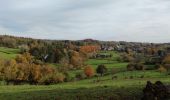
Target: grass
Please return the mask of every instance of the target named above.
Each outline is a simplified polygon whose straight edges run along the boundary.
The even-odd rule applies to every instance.
[[[126,97],[126,100],[128,100],[128,96],[129,98],[129,100],[131,100],[130,98],[134,97],[138,98],[141,96],[137,93],[141,93],[138,91],[141,89],[137,89],[133,87],[129,88],[123,88],[107,87],[103,87],[87,88],[66,89],[59,88],[55,89],[57,88],[55,86],[51,86],[50,88],[45,86],[37,87],[33,87],[34,89],[34,91],[27,86],[23,86],[23,87],[19,89],[17,88],[19,87],[12,87],[13,90],[17,89],[16,91],[8,92],[9,91],[1,93],[0,92],[0,96],[1,100],[37,100],[99,100],[103,98],[106,99],[110,99],[119,100],[120,98],[123,100],[125,99],[122,99]],[[6,88],[9,89],[11,89],[11,87]],[[26,91],[22,91],[23,88],[23,90],[28,90]],[[43,87],[43,89],[41,88]],[[42,89],[39,89],[40,88]]]
[[[97,67],[97,66],[101,64],[103,64],[107,67],[108,71],[108,73],[111,73],[112,71],[113,70],[117,72],[121,71],[125,71],[126,69],[126,67],[128,63],[118,62],[112,58],[111,59],[113,60],[105,59],[89,59],[89,60],[85,62],[85,64],[90,65],[94,68],[95,71]],[[70,76],[74,77],[77,73],[83,73],[83,72],[82,68],[81,70],[73,70],[68,72],[72,75]],[[116,57],[115,55],[116,58],[118,54],[114,52],[112,53],[115,53]]]
[[[98,53],[103,54],[109,54],[110,55],[111,54],[112,55],[111,60],[115,60],[119,57],[119,53],[115,51],[101,51]],[[107,59],[107,58],[106,57],[106,59]],[[109,59],[110,59],[110,58],[109,57]]]
[[[142,95],[142,90],[148,80],[152,81],[153,82],[158,81],[158,80],[163,82],[166,84],[170,84],[170,79],[167,73],[161,73],[155,70],[141,71],[126,71],[126,69],[127,63],[117,62],[116,59],[119,55],[117,52],[110,51],[108,52],[99,52],[102,53],[108,53],[113,55],[112,58],[106,59],[90,59],[85,63],[92,66],[95,70],[99,64],[104,64],[108,68],[108,72],[109,74],[102,77],[97,77],[88,78],[83,80],[70,82],[56,84],[47,86],[39,85],[21,85],[17,86],[9,85],[10,86],[2,85],[0,87],[0,100],[104,100],[136,100],[140,100],[140,99]],[[0,47],[0,58],[1,56],[7,59],[10,59],[14,57],[18,54],[19,50],[17,49],[13,49]],[[83,72],[82,68],[81,70],[77,70],[69,71],[71,77],[75,77],[76,74],[79,73]],[[116,70],[116,74],[111,74],[112,70]],[[61,65],[51,64],[51,65],[55,66],[59,66]],[[113,79],[112,78],[113,76],[117,76],[117,78]],[[152,64],[147,66],[152,67]],[[96,80],[100,80],[97,83]],[[140,77],[143,76],[145,77]]]
[[[103,51],[99,53],[106,53],[114,55],[111,57],[113,58],[101,59],[88,59],[85,63],[85,64],[90,65],[95,69],[93,70],[96,70],[97,66],[101,64],[103,64],[107,67],[108,71],[108,73],[111,73],[113,69],[117,72],[118,71],[125,71],[126,69],[126,67],[128,63],[117,62],[116,58],[120,55],[116,52],[112,51],[108,51],[108,52]],[[72,76],[70,77],[75,77],[75,75],[79,73],[83,73],[83,70],[81,69],[79,70],[75,70],[69,71],[69,74]],[[55,66],[57,66],[56,64]]]
[[[147,78],[160,78],[165,77],[168,75],[166,73],[162,73],[157,71],[158,70],[152,70],[148,71],[127,71],[119,73],[114,74],[114,76],[116,76],[120,78],[131,77],[132,76],[134,78],[142,78],[140,77]]]
[[[19,49],[15,49],[11,48],[0,47],[0,58],[5,59],[10,59],[15,58],[18,53],[19,55]]]
[[[126,67],[128,63],[119,62],[115,61],[112,61],[102,60],[90,59],[90,61],[88,61],[88,64],[93,66],[94,69],[96,69],[98,65],[103,64],[107,67],[108,71],[108,73],[111,73],[113,70],[117,72],[118,71],[125,71],[126,69]]]
[[[103,98],[105,99],[124,100],[131,100],[135,97],[135,100],[139,100],[141,98],[142,94],[142,89],[145,85],[147,80],[154,82],[158,80],[162,80],[165,84],[169,84],[170,82],[169,76],[163,75],[165,74],[160,74],[155,71],[148,71],[144,73],[149,76],[150,76],[150,77],[142,78],[135,77],[132,79],[124,79],[120,77],[122,73],[116,74],[119,76],[118,78],[113,80],[111,79],[112,75],[111,75],[100,77],[100,82],[94,83],[94,80],[98,79],[96,77],[79,81],[65,83],[55,84],[57,85],[41,86],[22,85],[20,86],[0,86],[0,96],[1,100],[28,100],[76,100],[80,100],[78,99],[85,100],[98,100]],[[151,73],[155,73],[153,75],[156,77],[151,77],[151,74]],[[127,74],[132,75],[128,71]],[[138,72],[141,73],[143,72]]]
[[[161,73],[155,70],[152,70],[148,71],[133,71],[121,72],[114,74],[107,75],[102,77],[98,77],[88,78],[83,80],[64,83],[46,86],[36,85],[30,86],[32,85],[25,85],[15,86],[9,85],[11,86],[6,86],[4,85],[0,86],[0,99],[3,100],[54,100],[99,100],[103,98],[103,99],[108,100],[108,99],[115,100],[135,100],[133,99],[138,100],[141,98],[142,94],[142,90],[148,80],[154,82],[159,80],[165,83],[165,84],[169,84],[170,80],[169,75],[168,77],[166,73]],[[112,79],[113,75],[118,77],[116,79]],[[142,78],[139,77],[142,75],[146,76]],[[131,80],[130,76],[134,76]],[[101,80],[98,82],[94,81],[96,80]],[[125,77],[129,77],[127,78],[125,80]]]

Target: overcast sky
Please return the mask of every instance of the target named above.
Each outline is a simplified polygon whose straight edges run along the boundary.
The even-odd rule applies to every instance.
[[[125,41],[151,42],[170,42],[170,0],[0,0],[0,34],[7,34],[11,35],[31,37],[35,38],[58,39],[65,39],[76,40],[89,38],[102,40]]]

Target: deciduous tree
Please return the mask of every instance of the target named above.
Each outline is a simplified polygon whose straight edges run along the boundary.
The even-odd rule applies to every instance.
[[[97,70],[96,68],[96,72],[102,76],[103,76],[103,74],[107,72],[107,69],[105,65],[98,65]]]
[[[95,73],[93,67],[89,65],[85,67],[84,72],[87,77],[92,77],[94,74]]]

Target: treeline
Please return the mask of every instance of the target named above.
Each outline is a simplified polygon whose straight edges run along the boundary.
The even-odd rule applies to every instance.
[[[168,72],[169,75],[170,67],[170,54],[167,54],[167,55],[158,60],[155,60],[154,63],[152,62],[147,61],[143,62],[140,61],[138,62],[133,61],[131,62],[127,65],[127,69],[128,71],[139,70],[158,70],[160,72]],[[148,67],[147,64],[147,63],[152,64],[152,67]]]
[[[88,39],[86,40],[79,40],[75,41],[67,40],[56,40],[40,39],[36,39],[30,38],[18,37],[7,35],[0,35],[0,46],[12,48],[17,48],[21,46],[26,45],[30,46],[31,44],[36,42],[39,43],[50,44],[55,46],[56,45],[60,46],[59,45],[62,47],[63,46],[67,47],[71,44],[72,45],[80,46],[89,45],[98,45],[100,42],[96,40],[97,41],[89,41]]]
[[[26,48],[24,48],[20,49],[24,52],[28,52],[37,59],[47,63],[55,63],[59,64],[63,67],[68,67],[64,69],[80,69],[83,65],[84,67],[84,62],[91,56],[100,49],[99,46],[96,45],[78,46],[71,43],[67,44],[58,44],[56,43],[50,44],[42,42],[38,43],[39,42],[35,42],[30,45],[30,46]],[[28,48],[30,49],[27,49]]]
[[[92,44],[91,42],[87,41],[86,42],[82,41],[73,41],[65,40],[61,41],[51,40],[45,40],[26,38],[21,37],[5,36],[0,36],[0,46],[12,48],[19,48],[22,54],[26,52],[30,53],[33,56],[37,59],[43,61],[43,62],[54,63],[62,63],[62,62],[73,65],[73,66],[77,67],[78,65],[74,63],[78,62],[80,63],[84,61],[90,54],[91,53],[98,51],[100,49],[96,42]],[[80,66],[83,64],[79,64]],[[78,59],[75,59],[76,58]]]

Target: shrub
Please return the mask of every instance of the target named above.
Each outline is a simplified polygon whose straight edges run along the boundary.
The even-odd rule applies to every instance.
[[[167,55],[163,60],[162,62],[165,64],[170,64],[170,55]]]
[[[165,67],[161,66],[158,68],[159,73],[160,72],[167,72],[167,69]]]
[[[127,65],[127,69],[128,71],[132,71],[135,70],[135,64],[133,63],[131,63]]]
[[[118,78],[118,76],[113,76],[112,79],[113,80]]]
[[[61,73],[57,73],[53,75],[55,76],[54,77],[55,83],[64,82],[65,76]]]
[[[155,84],[154,84],[149,81],[148,81],[145,88],[143,90],[143,96],[141,100],[168,100],[169,98],[169,93],[168,89],[163,83],[159,81],[155,82]]]
[[[135,69],[138,70],[143,70],[144,69],[144,65],[140,63],[136,63],[138,64],[135,64]]]
[[[139,70],[144,70],[145,66],[143,64],[139,63],[131,63],[127,65],[127,69],[128,71]]]
[[[72,75],[68,73],[64,73],[65,77],[65,82],[73,81],[74,79],[74,77],[70,76]]]
[[[45,76],[40,79],[39,83],[42,84],[49,85],[50,84],[59,83],[64,81],[65,77],[62,73],[53,73],[55,74],[50,74]]]
[[[134,57],[128,54],[122,54],[121,57],[123,58],[119,58],[122,60],[120,61],[126,62],[130,62],[134,61]]]
[[[160,64],[157,64],[154,66],[155,68],[156,69],[160,68]]]
[[[144,75],[141,75],[140,78],[144,78]]]
[[[77,73],[75,77],[77,78],[75,79],[81,80],[85,78],[87,76],[83,73]]]
[[[128,78],[132,79],[135,77],[131,76]]]
[[[170,66],[170,64],[165,64],[163,65],[165,69],[166,68],[169,72]]]
[[[84,70],[84,74],[88,77],[92,77],[94,74],[94,69],[89,65],[87,65]]]

